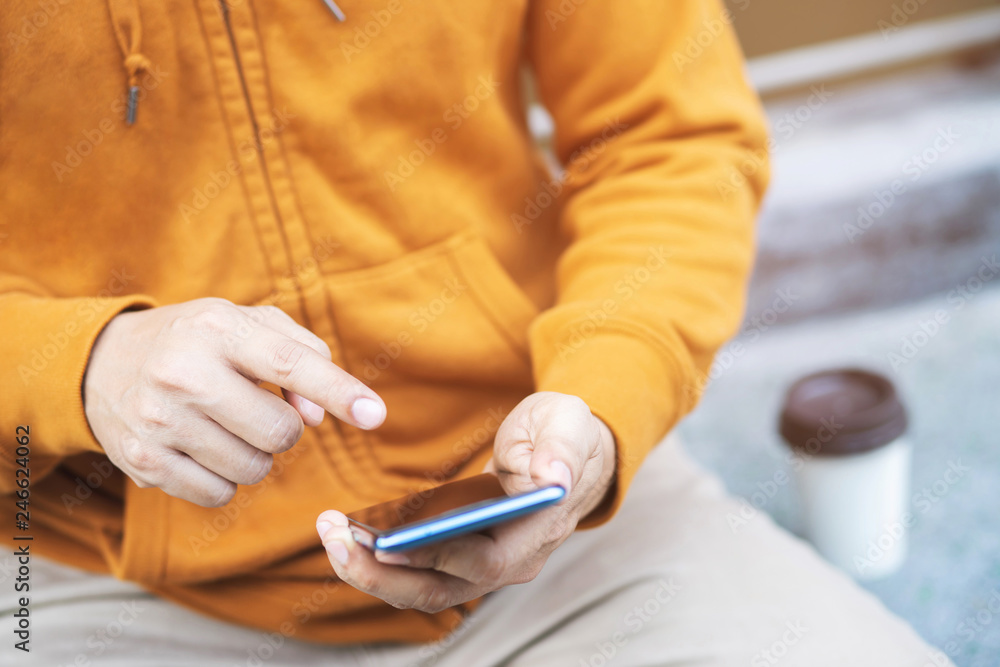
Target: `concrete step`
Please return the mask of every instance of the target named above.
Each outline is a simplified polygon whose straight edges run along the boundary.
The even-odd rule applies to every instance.
[[[986,258],[1000,251],[1000,56],[992,51],[974,64],[954,60],[864,81],[812,86],[795,94],[765,101],[773,136],[773,181],[760,216],[758,263],[749,292],[748,319],[768,311],[780,289],[790,290],[796,300],[780,317],[782,324],[816,315],[885,306],[955,289],[971,277]]]

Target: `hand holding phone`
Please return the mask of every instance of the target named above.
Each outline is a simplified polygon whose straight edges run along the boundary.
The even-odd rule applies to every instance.
[[[486,473],[405,496],[352,514],[348,518],[356,541],[370,549],[391,553],[405,551],[485,529],[537,511],[560,501],[567,492],[560,486],[551,486],[512,496],[506,495],[496,476]]]
[[[390,503],[354,513],[352,519],[380,531],[411,522],[418,522],[473,502],[537,491],[555,485],[567,491],[565,501],[506,523],[494,524],[485,534],[473,532],[425,546],[392,553],[359,545],[362,529],[337,510],[328,510],[318,515],[317,530],[334,571],[342,582],[400,608],[435,613],[508,585],[525,583],[535,578],[552,552],[572,534],[580,520],[601,504],[612,487],[616,466],[616,444],[612,432],[578,397],[552,392],[538,392],[524,399],[506,417],[494,437],[492,458],[484,472],[497,474],[505,492],[490,492],[478,497],[461,497],[456,504],[440,503],[448,494],[432,489],[408,498],[414,502]],[[379,536],[369,532],[371,547]],[[482,525],[470,520],[467,525]]]

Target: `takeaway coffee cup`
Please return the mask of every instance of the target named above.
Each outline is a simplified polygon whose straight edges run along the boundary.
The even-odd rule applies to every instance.
[[[780,419],[780,434],[794,452],[791,462],[798,486],[805,535],[828,561],[859,579],[877,579],[895,572],[905,560],[912,514],[907,511],[912,446],[904,436],[907,424],[906,413],[891,383],[884,377],[859,369],[838,369],[817,373],[800,379],[788,389]]]

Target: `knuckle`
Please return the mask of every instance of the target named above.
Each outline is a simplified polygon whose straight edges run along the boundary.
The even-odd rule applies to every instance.
[[[318,349],[317,351],[328,360],[332,359],[332,351],[329,345],[322,339],[317,336],[316,339],[316,346]]]
[[[577,410],[587,415],[591,414],[589,406],[581,397],[573,395],[568,395],[566,399],[569,407]]]
[[[273,346],[269,352],[268,357],[268,361],[271,367],[280,378],[285,379],[291,376],[300,366],[305,355],[305,348],[295,340],[287,339]]]
[[[227,483],[220,489],[214,497],[209,497],[208,501],[200,504],[206,507],[214,508],[223,506],[229,503],[235,495],[237,490],[237,485],[232,483]]]
[[[435,585],[425,585],[420,590],[417,596],[410,607],[426,613],[437,613],[451,606],[448,591],[441,588]]]
[[[533,563],[522,570],[514,577],[512,583],[517,584],[524,584],[533,581],[540,573],[542,569],[542,563]]]
[[[211,296],[207,297],[203,297],[195,300],[191,303],[195,303],[204,308],[210,308],[214,307],[221,308],[227,308],[233,306],[232,302],[222,297],[214,297]]]
[[[193,331],[206,334],[220,334],[231,330],[234,326],[236,321],[232,306],[224,300],[213,300],[194,313],[182,316],[179,321]]]
[[[567,538],[571,531],[569,521],[565,519],[560,519],[555,522],[551,528],[546,541],[546,546],[553,548],[561,544]]]
[[[569,517],[564,513],[559,513],[548,527],[543,540],[543,549],[547,552],[560,545],[569,535],[572,530],[572,524]]]
[[[351,577],[353,586],[361,590],[377,596],[379,588],[379,582],[374,573],[368,570],[359,571],[351,573]]]
[[[448,544],[444,543],[434,552],[430,559],[430,568],[436,571],[443,572],[448,570],[448,565],[451,559],[450,552],[448,548]]]
[[[359,394],[363,393],[365,389],[361,383],[357,383],[350,377],[336,371],[331,381],[316,399],[321,405],[338,406],[342,406],[346,410],[355,397]]]
[[[243,475],[244,483],[250,485],[256,484],[260,482],[269,474],[273,464],[273,456],[265,451],[257,450],[249,462]]]
[[[164,458],[160,451],[153,447],[146,445],[138,445],[126,449],[123,453],[123,459],[125,463],[130,469],[141,476],[147,481],[164,467]]]
[[[135,406],[135,414],[145,429],[167,426],[170,422],[167,406],[161,401],[151,396],[147,395],[138,399]],[[133,443],[126,451],[132,449],[141,448],[140,443]]]
[[[296,444],[303,434],[304,424],[296,411],[289,409],[281,412],[278,418],[272,425],[263,445],[267,452],[278,453],[286,451]]]
[[[196,387],[193,379],[193,375],[186,363],[179,359],[164,356],[148,362],[146,369],[146,375],[154,386],[176,392],[193,393]]]

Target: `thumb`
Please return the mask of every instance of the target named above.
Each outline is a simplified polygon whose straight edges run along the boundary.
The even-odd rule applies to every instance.
[[[517,493],[554,485],[562,486],[569,494],[581,480],[595,439],[593,417],[585,403],[578,398],[546,392],[530,395],[510,413],[498,431],[494,443],[493,465],[507,493]]]
[[[578,447],[573,447],[559,437],[541,435],[533,450],[529,464],[529,472],[532,482],[539,488],[555,485],[559,485],[564,488],[568,497],[576,482],[582,477],[585,462]]]

